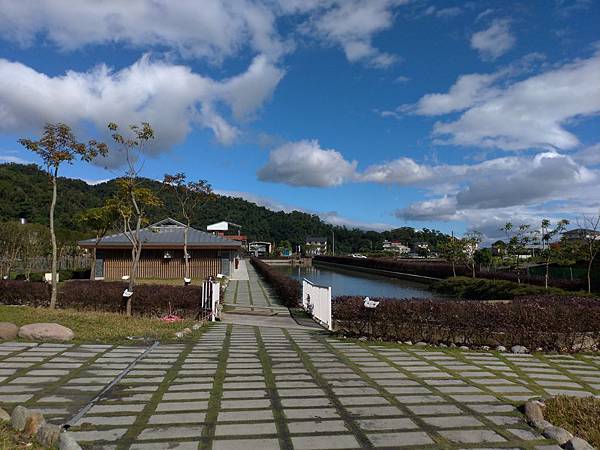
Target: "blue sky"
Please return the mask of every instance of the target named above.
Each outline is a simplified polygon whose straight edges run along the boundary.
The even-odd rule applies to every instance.
[[[407,225],[459,232],[476,228],[492,239],[505,221],[536,224],[542,217],[561,219],[596,213],[600,207],[599,182],[600,170],[600,2],[583,0],[445,2],[420,0],[199,0],[175,2],[131,0],[127,2],[0,0],[0,161],[38,161],[15,141],[21,136],[36,137],[45,122],[66,121],[81,138],[106,137],[105,123],[151,122],[158,137],[147,152],[143,176],[159,179],[167,172],[184,171],[191,179],[207,179],[218,192],[242,197],[276,209],[311,211],[332,223],[378,229]],[[121,155],[116,152],[94,165],[79,163],[64,168],[62,174],[95,182],[122,174]]]

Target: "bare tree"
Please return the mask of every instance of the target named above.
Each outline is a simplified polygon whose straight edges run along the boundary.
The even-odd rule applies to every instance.
[[[118,190],[115,195],[107,204],[118,212],[121,219],[123,231],[132,246],[132,257],[131,268],[129,276],[128,295],[126,303],[126,315],[131,316],[132,300],[143,243],[140,237],[140,229],[146,220],[148,208],[158,206],[162,203],[151,190],[142,186],[139,176],[143,167],[143,153],[145,146],[154,136],[154,132],[149,123],[143,122],[139,125],[130,125],[127,136],[121,133],[117,124],[109,122],[108,127],[112,133],[112,137],[126,161],[125,175],[117,181]]]
[[[556,236],[563,232],[569,223],[569,220],[560,220],[552,229],[550,220],[544,218],[541,223],[540,236],[541,251],[539,256],[545,265],[545,288],[548,289],[549,275],[549,268],[550,264],[562,259],[561,253],[559,248],[553,248],[551,244],[555,240]]]
[[[77,158],[88,162],[100,155],[105,156],[107,152],[107,146],[103,143],[92,140],[87,145],[79,142],[68,125],[61,123],[56,124],[46,124],[40,140],[20,139],[19,143],[39,156],[45,165],[52,184],[52,196],[49,214],[49,220],[52,249],[52,265],[51,269],[52,275],[52,287],[50,303],[50,308],[56,307],[58,285],[57,274],[57,246],[54,219],[54,214],[57,201],[57,184],[60,165],[64,163],[71,163]]]
[[[110,228],[114,226],[119,214],[114,205],[108,204],[101,207],[91,208],[82,212],[76,216],[76,220],[85,226],[94,230],[95,238],[95,244],[92,253],[92,262],[90,274],[90,278],[92,281],[95,277],[95,270],[97,258],[97,246]]]
[[[182,215],[185,221],[186,226],[184,230],[184,249],[185,279],[190,281],[190,256],[188,252],[188,237],[191,224],[191,214],[203,200],[212,194],[212,186],[205,180],[191,181],[187,181],[185,173],[177,173],[173,175],[165,174],[163,181],[164,186],[173,191],[179,204]]]
[[[600,250],[600,213],[596,216],[584,216],[577,220],[578,225],[582,230],[580,237],[583,253],[585,256],[587,263],[587,284],[588,292],[591,293],[591,273],[593,264]]]
[[[0,275],[4,278],[10,278],[10,273],[18,259],[23,247],[25,243],[24,237],[24,226],[15,221],[0,223]]]
[[[532,238],[530,230],[530,225],[522,224],[517,228],[515,229],[512,223],[508,222],[500,229],[506,234],[508,241],[506,248],[506,257],[510,266],[516,273],[518,283],[520,284],[521,280],[520,275],[522,255],[526,253],[528,245],[532,242]]]
[[[482,234],[477,231],[471,231],[466,234],[461,240],[463,248],[463,260],[466,267],[470,270],[472,274],[472,278],[476,278],[476,260],[475,255],[480,243],[482,242]]]

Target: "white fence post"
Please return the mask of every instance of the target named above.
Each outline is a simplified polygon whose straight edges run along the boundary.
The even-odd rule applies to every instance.
[[[212,293],[211,297],[212,297],[212,306],[211,310],[212,322],[216,322],[217,309],[219,304],[220,296],[220,283],[216,282],[211,282]]]
[[[303,279],[302,302],[303,308],[313,316],[317,321],[326,326],[328,330],[333,331],[332,312],[332,298],[331,287],[325,286],[320,286],[313,283],[306,279]]]

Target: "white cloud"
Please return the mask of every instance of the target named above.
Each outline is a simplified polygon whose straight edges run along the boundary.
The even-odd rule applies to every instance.
[[[0,155],[0,162],[2,163],[6,163],[27,164],[31,164],[31,161],[28,161],[22,158],[16,156],[6,155]]]
[[[441,115],[464,110],[463,114],[456,120],[448,122],[436,122],[433,131],[437,144],[450,144],[509,150],[523,150],[533,148],[571,149],[579,145],[579,139],[564,127],[573,119],[590,116],[600,112],[600,84],[597,80],[600,72],[600,52],[597,51],[592,57],[574,61],[519,81],[506,83],[504,75],[511,73],[511,69],[488,75],[474,74],[461,76],[446,94],[426,94],[416,104],[400,109],[423,115]]]
[[[492,87],[492,84],[499,78],[500,74],[469,74],[460,76],[456,82],[446,94],[438,93],[428,94],[422,97],[411,109],[412,112],[421,115],[439,115],[467,109],[477,103],[492,97],[498,94],[498,90]]]
[[[471,38],[471,47],[478,51],[481,57],[488,60],[494,60],[504,54],[512,48],[517,41],[510,29],[510,24],[508,20],[496,19],[487,29],[474,33]]]
[[[436,8],[436,7],[432,5],[425,10],[424,14],[430,16],[435,16],[439,18],[450,18],[455,17],[463,13],[463,10],[459,7]]]
[[[600,165],[600,142],[593,145],[580,150],[572,155],[573,159],[578,162],[590,166]]]
[[[294,211],[298,211],[319,216],[320,219],[329,224],[351,228],[357,228],[365,230],[371,230],[382,231],[394,228],[394,225],[383,223],[374,223],[356,220],[342,216],[337,211],[320,212],[292,205],[267,197],[247,192],[240,191],[222,190],[216,189],[215,193],[225,196],[237,198],[241,198],[248,201],[264,207],[273,211],[282,211],[288,213]]]
[[[154,47],[175,49],[184,56],[195,57],[205,57],[216,61],[235,54],[242,48],[248,46],[256,52],[278,57],[284,50],[284,46],[278,36],[275,26],[275,18],[271,11],[260,2],[245,0],[181,0],[174,2],[163,0],[148,1],[144,0],[108,0],[100,2],[93,0],[21,0],[17,2],[10,0],[0,0],[0,32],[5,39],[16,41],[23,45],[30,45],[38,36],[66,51],[90,45],[109,43],[123,43],[142,48]]]
[[[217,63],[246,49],[255,54],[265,54],[272,62],[293,49],[299,34],[308,34],[327,44],[341,47],[351,62],[360,61],[375,67],[387,67],[397,60],[397,56],[377,50],[372,43],[374,35],[392,26],[395,7],[409,0],[180,0],[176,1],[160,0],[105,0],[101,2],[94,0],[0,0],[0,37],[24,46],[33,45],[38,39],[51,44],[64,51],[70,51],[88,46],[117,43],[153,51],[173,50],[185,58],[202,58]],[[287,24],[282,33],[277,27],[282,20]],[[290,28],[290,23],[296,23],[296,27]]]
[[[245,73],[234,77],[219,81],[194,73],[188,67],[160,61],[154,61],[147,55],[130,66],[114,72],[103,64],[88,72],[68,71],[65,75],[50,77],[22,64],[0,59],[0,131],[7,132],[37,131],[46,122],[64,121],[74,126],[92,123],[99,130],[106,130],[106,123],[113,121],[123,125],[143,121],[151,122],[157,137],[149,151],[156,153],[167,150],[175,144],[183,140],[195,124],[211,129],[219,142],[229,144],[239,135],[239,130],[219,113],[217,107],[226,104],[237,118],[243,118],[255,112],[270,96],[285,72],[272,64],[263,56],[256,56]]]
[[[327,0],[320,2],[300,2],[292,0],[281,2],[287,11],[310,13],[310,20],[302,28],[306,34],[313,36],[315,35],[324,41],[342,47],[349,62],[364,62],[373,67],[386,68],[398,61],[398,56],[381,51],[373,46],[372,41],[374,35],[392,26],[394,17],[393,11],[396,6],[406,3],[406,0]]]
[[[258,171],[258,178],[263,181],[277,182],[294,186],[323,187],[336,186],[352,179],[355,175],[357,161],[348,162],[337,150],[321,148],[317,140],[302,140],[295,142],[289,142],[271,151],[268,163]]]

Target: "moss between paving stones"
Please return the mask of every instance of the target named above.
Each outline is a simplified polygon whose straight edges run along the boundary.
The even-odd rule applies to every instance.
[[[433,394],[442,397],[449,403],[454,405],[463,410],[466,414],[474,416],[483,423],[485,424],[488,429],[492,429],[510,442],[514,442],[518,447],[529,449],[548,442],[541,438],[539,440],[527,441],[518,440],[506,431],[505,427],[496,425],[483,414],[468,409],[462,404],[452,399],[449,394],[444,393],[440,391],[434,386],[424,383],[421,379],[413,377],[410,371],[404,370],[402,366],[396,364],[384,356],[373,351],[371,346],[363,342],[356,342],[363,348],[368,350],[379,359],[407,375],[408,378],[431,390]],[[416,357],[432,366],[451,374],[455,377],[465,382],[466,384],[478,387],[496,398],[503,397],[479,384],[475,383],[468,377],[462,377],[458,371],[452,370],[440,365],[429,359],[425,358],[416,351],[410,351],[415,347],[402,346],[402,351]],[[427,430],[441,445],[450,445],[444,436],[440,435],[438,430],[423,422],[420,417],[409,412],[406,414],[417,423],[421,429]],[[361,374],[366,379],[370,379],[366,373],[362,372],[360,368],[347,358],[349,365],[353,365]],[[443,352],[441,353],[450,353],[454,356],[461,355],[462,352],[450,351]],[[393,404],[398,406],[402,404],[392,397]],[[339,351],[332,346],[333,351],[339,354]],[[486,447],[494,447],[489,443],[485,443]],[[473,361],[465,360],[471,364],[475,364]],[[493,372],[491,369],[485,368],[488,371]],[[507,400],[506,403],[515,403]],[[531,431],[528,427],[526,431]],[[441,352],[438,348],[434,349]]]
[[[270,398],[273,415],[278,434],[280,446],[281,450],[292,450],[293,446],[291,440],[290,433],[287,425],[280,398],[278,394],[274,376],[272,369],[270,358],[266,349],[259,329],[255,327],[254,329],[257,341],[258,355],[262,365],[266,388]]]
[[[546,406],[544,413],[545,419],[555,426],[561,427],[571,432],[572,434],[585,440],[596,448],[600,448],[600,398],[588,397],[583,398],[564,396],[556,396],[544,402]]]

